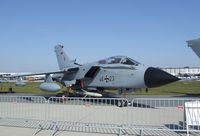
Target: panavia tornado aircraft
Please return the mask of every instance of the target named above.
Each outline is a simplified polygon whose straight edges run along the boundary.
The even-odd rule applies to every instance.
[[[191,47],[192,49],[200,59],[200,38],[197,39],[196,39],[185,41],[188,43],[188,47]]]
[[[19,82],[23,82],[20,77],[26,76],[37,75],[46,75],[46,79],[44,83],[41,83],[40,88],[41,90],[53,92],[59,91],[62,88],[52,80],[54,80],[59,82],[63,84],[67,87],[69,87],[86,96],[102,97],[102,92],[107,89],[112,89],[119,90],[119,92],[131,92],[143,88],[150,88],[157,87],[179,80],[178,78],[157,68],[152,67],[148,67],[128,57],[124,56],[116,56],[104,59],[94,62],[86,64],[81,65],[75,62],[77,60],[70,60],[64,51],[62,45],[55,46],[55,50],[60,70],[51,72],[39,73],[30,74],[14,76],[20,78],[17,82],[16,84],[25,85]]]

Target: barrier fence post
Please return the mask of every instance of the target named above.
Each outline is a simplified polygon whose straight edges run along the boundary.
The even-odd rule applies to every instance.
[[[143,128],[141,129],[140,130],[140,136],[143,136],[143,130],[144,132]]]

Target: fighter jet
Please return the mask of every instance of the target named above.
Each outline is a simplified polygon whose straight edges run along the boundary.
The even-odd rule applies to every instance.
[[[200,38],[197,39],[196,39],[185,41],[188,43],[188,47],[191,47],[192,49],[200,59]]]
[[[139,62],[128,57],[124,56],[115,56],[99,60],[94,62],[81,65],[76,62],[76,60],[71,60],[66,54],[63,49],[63,45],[56,45],[55,48],[55,52],[57,57],[58,63],[60,70],[51,72],[39,73],[23,75],[19,75],[18,77],[35,75],[46,75],[46,81],[39,86],[41,90],[54,92],[59,91],[61,87],[53,81],[53,79],[63,84],[67,87],[69,87],[76,91],[81,92],[86,96],[101,97],[104,90],[111,89],[117,90],[120,92],[131,92],[143,88],[149,88],[158,87],[179,80],[178,78],[166,72],[165,72],[158,68],[151,67],[147,67]]]

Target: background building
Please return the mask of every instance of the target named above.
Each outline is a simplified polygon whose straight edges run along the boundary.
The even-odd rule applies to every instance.
[[[183,77],[194,78],[194,77],[198,79],[199,79],[200,75],[200,67],[182,67],[182,68],[180,67],[178,68],[160,68],[163,70],[175,76],[179,77]]]

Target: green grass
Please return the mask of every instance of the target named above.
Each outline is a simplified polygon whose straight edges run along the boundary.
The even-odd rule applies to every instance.
[[[135,93],[131,93],[131,95],[183,95],[196,94],[200,94],[200,82],[198,81],[193,81],[189,82],[177,82],[160,87],[156,88],[153,88],[149,89],[148,93],[145,92],[145,89],[140,90]],[[26,93],[43,94],[55,94],[55,93],[45,92],[40,90],[38,87],[41,83],[34,82],[30,82],[24,87],[18,87],[14,84],[16,83],[0,83],[0,92],[3,92],[8,91],[10,86],[12,87],[13,91],[15,91],[17,93]],[[67,88],[63,87],[61,91],[60,92],[61,92]],[[117,92],[114,90],[112,91],[107,91],[110,92]]]
[[[143,88],[142,91],[138,91],[134,94],[137,95],[183,95],[196,94],[200,94],[200,82],[198,81],[181,81],[173,83],[160,87],[154,88],[150,88],[147,94]]]
[[[54,93],[48,92],[43,91],[39,89],[39,85],[42,83],[36,82],[28,82],[26,86],[22,87],[16,86],[15,83],[0,83],[0,92],[4,92],[8,91],[11,86],[12,88],[12,90],[17,93],[27,93],[42,94],[55,94],[59,92]],[[62,87],[62,89],[61,92],[63,89]]]

